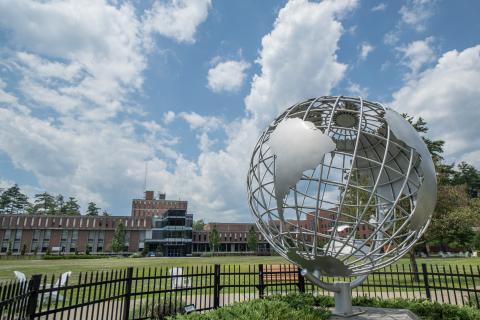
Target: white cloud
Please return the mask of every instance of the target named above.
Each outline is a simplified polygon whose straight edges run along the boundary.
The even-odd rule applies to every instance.
[[[366,98],[368,95],[368,88],[364,87],[361,87],[359,84],[355,83],[350,83],[348,87],[347,86],[347,91],[350,95],[354,96],[358,96],[364,98]]]
[[[363,42],[360,48],[360,60],[366,60],[366,59],[371,52],[376,48],[370,44],[366,42]]]
[[[288,3],[281,9],[271,32],[263,37],[259,60],[261,71],[252,82],[250,94],[246,99],[246,108],[250,115],[246,117],[220,126],[225,129],[226,138],[218,143],[225,146],[215,151],[211,151],[212,141],[203,128],[210,128],[210,122],[219,123],[214,119],[191,113],[178,115],[190,124],[192,129],[201,130],[197,137],[201,153],[197,159],[189,160],[181,156],[177,159],[172,171],[159,170],[148,168],[152,176],[149,180],[156,181],[156,188],[164,188],[168,194],[188,196],[190,210],[211,221],[242,221],[251,220],[245,194],[245,182],[250,154],[260,131],[281,111],[291,103],[313,96],[329,94],[332,87],[341,80],[347,66],[339,63],[335,55],[343,29],[338,18],[354,8],[356,1],[325,1],[321,3],[310,3],[306,1],[296,1]],[[318,33],[319,27],[326,32]]]
[[[147,65],[150,44],[145,42],[147,36],[141,19],[130,2],[112,3],[96,0],[38,2],[19,0],[0,2],[0,30],[5,31],[9,51],[2,51],[2,72],[14,75],[0,82],[0,149],[8,155],[15,167],[31,173],[42,190],[76,196],[84,207],[88,201],[95,201],[101,206],[123,207],[126,211],[113,214],[129,214],[129,199],[134,195],[141,194],[144,162],[147,158],[155,169],[166,171],[171,160],[181,157],[170,147],[178,142],[178,138],[172,136],[156,122],[142,120],[143,111],[131,99],[132,93],[141,92],[143,83],[143,73]],[[174,2],[165,13],[167,20],[177,16],[194,18],[182,4]],[[196,27],[204,18],[196,22],[188,21],[187,32],[179,33],[186,42],[192,42]],[[161,19],[162,12],[156,11],[156,19]],[[177,7],[182,13],[174,13]]]
[[[250,93],[245,99],[247,116],[226,124],[218,117],[181,112],[174,116],[186,121],[196,131],[201,154],[196,158],[190,159],[172,149],[168,141],[173,140],[158,123],[143,121],[130,101],[131,93],[141,89],[146,61],[144,31],[157,32],[182,42],[194,42],[195,30],[181,23],[197,26],[204,19],[202,14],[170,14],[170,7],[181,9],[182,1],[159,4],[140,20],[129,4],[111,5],[98,1],[87,2],[35,3],[16,1],[0,4],[0,24],[11,32],[11,41],[17,51],[27,53],[26,57],[11,56],[11,69],[18,73],[20,95],[32,108],[49,109],[55,114],[52,118],[38,117],[0,107],[0,149],[8,154],[15,166],[32,173],[41,187],[52,192],[76,195],[83,203],[94,200],[104,207],[118,201],[127,211],[114,214],[127,214],[131,197],[142,192],[144,161],[149,163],[149,188],[166,191],[168,197],[188,199],[191,211],[209,220],[238,221],[249,219],[245,194],[245,177],[251,150],[260,131],[287,106],[302,99],[328,94],[343,77],[347,66],[337,60],[338,42],[344,31],[340,19],[356,6],[355,0],[321,2],[293,1],[281,9],[271,32],[263,37],[258,60],[260,71],[252,81]],[[212,150],[213,139],[209,136],[210,131],[224,129],[226,138],[219,141],[220,149]],[[45,106],[55,97],[65,97],[68,108]],[[157,20],[159,12],[165,12],[165,20]],[[48,90],[28,93],[28,88]],[[34,17],[30,25],[23,23],[30,16]],[[141,25],[143,21],[150,24],[147,28]]]
[[[405,27],[413,28],[417,32],[422,32],[426,30],[427,23],[430,17],[433,16],[436,2],[436,0],[409,0],[399,9],[400,19],[396,24],[393,30],[386,33],[384,37],[384,43],[388,45],[396,45],[400,39]]]
[[[446,141],[445,152],[448,160],[452,161],[469,160],[476,166],[480,166],[480,161],[473,156],[480,148],[480,140],[475,138],[479,135],[478,126],[478,119],[480,119],[480,109],[477,104],[480,99],[480,49],[480,45],[459,51],[453,50],[445,53],[439,59],[435,66],[422,72],[417,78],[409,80],[404,87],[394,93],[391,105],[400,112],[406,112],[411,115],[424,118],[430,128],[429,135],[435,139],[442,139]]]
[[[223,121],[219,118],[211,116],[202,116],[195,112],[181,112],[178,116],[187,122],[192,130],[199,129],[203,131],[209,131],[217,129],[222,125]]]
[[[436,55],[432,46],[434,41],[434,37],[429,37],[423,40],[414,41],[407,45],[402,47],[398,47],[397,50],[403,54],[402,59],[403,64],[410,69],[410,76],[418,74],[422,69],[425,66],[435,61],[436,59]]]
[[[148,33],[155,32],[167,37],[174,39],[179,42],[184,42],[191,43],[195,41],[195,35],[197,28],[202,22],[206,20],[208,14],[208,10],[211,5],[211,0],[196,0],[192,1],[184,0],[168,0],[167,2],[155,1],[151,9],[146,12],[145,18],[145,28]]]
[[[230,60],[228,61],[220,62],[210,69],[209,69],[207,77],[208,81],[208,87],[214,92],[236,92],[241,89],[244,82],[246,76],[245,72],[250,66],[250,64],[244,61],[236,61]]]
[[[328,93],[343,77],[347,66],[337,61],[336,52],[338,48],[338,41],[344,29],[337,18],[355,8],[357,1],[326,1],[319,3],[312,3],[305,1],[290,1],[280,11],[272,31],[262,39],[262,48],[257,62],[261,65],[261,72],[253,77],[251,90],[245,101],[248,110],[255,118],[263,123],[269,121],[290,105],[302,99],[324,95]]]
[[[382,12],[386,10],[387,6],[385,3],[381,3],[376,6],[372,7],[371,10],[373,12]]]
[[[163,121],[165,124],[169,124],[174,121],[176,116],[175,112],[174,112],[170,110],[165,113],[164,113],[163,117]]]
[[[402,22],[420,32],[425,30],[427,21],[433,14],[435,0],[411,0],[401,7],[400,12]]]

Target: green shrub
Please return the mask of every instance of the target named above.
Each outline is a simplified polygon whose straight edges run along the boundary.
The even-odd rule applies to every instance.
[[[185,320],[196,320],[245,319],[263,320],[284,319],[288,320],[299,319],[327,319],[330,313],[326,308],[334,306],[334,301],[332,297],[324,296],[314,296],[310,294],[292,294],[285,296],[272,296],[266,297],[262,300],[252,300],[247,302],[239,303],[202,314],[197,313],[186,315],[179,315],[170,319]],[[469,307],[463,307],[447,304],[433,303],[426,300],[413,300],[399,299],[385,300],[377,298],[359,297],[353,298],[353,305],[357,306],[387,308],[403,309],[407,309],[417,315],[420,319],[427,320],[476,320],[480,319],[480,310]],[[475,299],[472,295],[471,299]]]
[[[130,318],[145,318],[155,320],[160,320],[165,319],[169,316],[182,313],[183,312],[184,302],[180,298],[172,296],[167,295],[158,302],[153,305],[146,303],[143,304],[142,308],[137,307],[131,314]]]
[[[310,305],[305,305],[296,307],[281,299],[265,299],[263,300],[253,300],[246,302],[233,304],[233,305],[217,309],[203,314],[195,313],[184,315],[179,315],[169,319],[184,320],[227,320],[231,319],[250,320],[291,320],[295,319],[310,320],[317,320],[328,319],[330,312],[323,308],[315,308]]]
[[[109,256],[105,255],[79,255],[72,254],[68,255],[47,255],[43,256],[43,259],[46,260],[61,260],[66,259],[64,260],[77,259],[96,259],[109,258]]]

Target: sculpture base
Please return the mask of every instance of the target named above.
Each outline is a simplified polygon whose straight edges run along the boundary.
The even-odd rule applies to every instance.
[[[417,320],[418,318],[411,311],[403,309],[377,308],[365,307],[352,307],[352,314],[347,316],[341,315],[337,315],[333,314],[334,311],[332,307],[332,314],[329,318],[329,320],[340,320],[344,319],[353,320],[374,320],[382,319],[397,320]]]

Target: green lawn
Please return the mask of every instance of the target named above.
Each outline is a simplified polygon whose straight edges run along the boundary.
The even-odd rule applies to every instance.
[[[50,275],[68,271],[73,271],[73,275],[72,280],[76,278],[80,272],[91,271],[104,271],[114,269],[122,269],[130,266],[140,268],[170,267],[175,266],[179,267],[209,265],[217,264],[226,265],[238,265],[243,270],[252,264],[277,264],[288,263],[286,260],[278,256],[263,257],[251,256],[244,256],[240,257],[206,257],[178,258],[117,258],[95,259],[55,260],[20,260],[16,259],[12,260],[0,260],[0,280],[14,279],[13,271],[16,270],[23,272],[29,277],[37,273]],[[475,269],[480,265],[480,258],[430,258],[428,259],[418,259],[418,263],[425,263],[435,265],[451,266],[453,268],[473,265]],[[396,263],[399,265],[409,263],[408,259],[402,259]]]

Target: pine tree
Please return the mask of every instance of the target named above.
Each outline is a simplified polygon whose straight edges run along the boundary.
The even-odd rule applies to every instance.
[[[98,208],[94,202],[90,202],[88,205],[88,207],[86,213],[87,216],[98,216],[100,209],[101,208]]]
[[[21,214],[25,213],[29,205],[28,201],[28,197],[20,191],[20,189],[17,184],[16,184],[11,187],[3,191],[0,197],[0,213],[9,214]]]
[[[73,197],[69,197],[69,199],[65,204],[65,214],[68,215],[80,215],[80,206],[77,202],[77,200]]]
[[[122,221],[118,221],[111,244],[111,251],[115,252],[116,253],[121,252],[124,250],[125,242],[125,234],[124,225]]]
[[[55,197],[55,204],[56,212],[61,215],[66,215],[66,206],[63,195],[59,194]]]
[[[56,207],[55,198],[47,192],[44,192],[40,194],[37,194],[33,197],[35,198],[34,203],[34,212],[37,214],[53,214],[57,213],[55,211]]]

